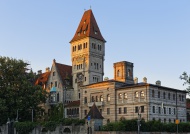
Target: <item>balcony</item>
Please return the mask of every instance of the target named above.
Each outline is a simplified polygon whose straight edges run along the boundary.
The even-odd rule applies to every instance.
[[[88,107],[92,107],[94,103],[95,103],[96,106],[103,106],[104,104],[105,103],[101,101],[101,102],[92,102],[88,103]]]

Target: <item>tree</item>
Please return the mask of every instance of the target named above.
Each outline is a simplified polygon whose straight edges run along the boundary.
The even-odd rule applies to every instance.
[[[33,108],[35,112],[37,112],[42,109],[38,105],[46,101],[47,91],[43,90],[41,86],[35,86],[34,84],[35,76],[32,71],[28,72],[27,73],[27,68],[28,64],[21,60],[19,60],[7,57],[0,57],[0,124],[5,123],[6,123],[8,118],[11,120],[15,120],[17,116],[17,111],[18,109],[19,120],[21,121],[25,121],[30,120],[31,122],[32,114],[32,110]]]
[[[183,72],[183,73],[180,77],[180,79],[186,81],[182,84],[184,85],[188,85],[188,88],[187,86],[186,90],[190,96],[190,76],[186,73],[188,72]]]

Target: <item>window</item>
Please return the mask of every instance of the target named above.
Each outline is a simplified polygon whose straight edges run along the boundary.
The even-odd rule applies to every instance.
[[[158,113],[161,114],[161,107],[158,107]]]
[[[155,113],[155,106],[152,107],[152,112]]]
[[[152,90],[152,97],[155,97],[154,90]]]
[[[110,119],[107,119],[107,124],[110,123]]]
[[[165,99],[165,91],[163,94],[163,99]]]
[[[57,87],[57,81],[55,81],[55,87]]]
[[[107,97],[107,101],[110,101],[110,95],[108,93]]]
[[[131,70],[129,68],[127,73],[128,77],[131,76]]]
[[[138,92],[135,92],[135,96],[137,99],[138,95]]]
[[[96,102],[100,101],[98,100],[98,96],[96,96]]]
[[[80,93],[78,93],[78,97],[80,100]]]
[[[182,94],[182,101],[184,101],[184,96]]]
[[[121,76],[120,75],[120,70],[117,70],[117,77]]]
[[[84,115],[87,115],[87,110],[84,110]]]
[[[54,70],[53,75],[54,76],[55,76],[56,72]]]
[[[119,108],[119,114],[121,114],[121,108]]]
[[[122,93],[119,93],[118,98],[121,99],[122,99]]]
[[[136,105],[135,109],[135,113],[138,113],[138,107]]]
[[[179,101],[181,101],[181,95],[179,95]]]
[[[141,113],[144,113],[144,106],[141,106]]]
[[[94,96],[92,96],[91,102],[92,102],[96,101],[94,100]]]
[[[171,123],[171,119],[169,119],[169,123]]]
[[[111,114],[110,113],[110,108],[107,108],[107,115]]]
[[[100,101],[103,102],[103,96],[101,94],[100,99]]]
[[[86,82],[86,78],[85,76],[85,80]]]
[[[170,93],[168,93],[168,98],[170,101]]]
[[[144,91],[141,91],[140,93],[141,97],[142,97],[146,96],[144,95]]]
[[[127,107],[124,107],[124,114],[128,113],[127,112]]]
[[[171,114],[171,108],[169,108],[169,114]]]
[[[175,100],[175,94],[173,94],[173,100]]]
[[[158,98],[160,98],[160,91],[158,91]]]
[[[57,93],[57,102],[59,102],[59,93]]]
[[[77,79],[75,79],[75,83],[77,83]]]
[[[100,52],[101,50],[101,44],[100,46]]]
[[[166,114],[166,107],[164,107],[164,114]]]
[[[124,93],[124,99],[127,99],[127,93]]]
[[[166,123],[166,119],[164,117],[164,123]]]
[[[84,104],[88,103],[87,102],[87,97],[85,97],[84,100]]]

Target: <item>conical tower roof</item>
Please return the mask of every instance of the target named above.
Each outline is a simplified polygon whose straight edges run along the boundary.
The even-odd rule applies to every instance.
[[[90,37],[106,42],[102,35],[101,34],[101,33],[98,26],[93,14],[92,10],[90,9],[86,11],[85,11],[81,20],[74,36],[70,42],[72,42],[78,40],[79,40],[86,37]]]
[[[99,111],[95,104],[96,103],[94,103],[89,112],[85,118],[87,119],[89,115],[91,118],[92,119],[104,119],[104,118]]]

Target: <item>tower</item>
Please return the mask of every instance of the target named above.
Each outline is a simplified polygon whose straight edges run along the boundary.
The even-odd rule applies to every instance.
[[[77,29],[74,36],[70,42],[71,48],[72,71],[74,94],[73,99],[76,100],[80,99],[80,86],[82,85],[86,85],[98,82],[103,81],[104,70],[104,66],[105,46],[105,40],[101,34],[101,33],[98,26],[93,14],[92,9],[85,11]]]
[[[132,84],[134,83],[133,78],[133,63],[125,61],[121,61],[121,62],[114,63],[114,78],[115,80],[124,82],[128,84]]]

